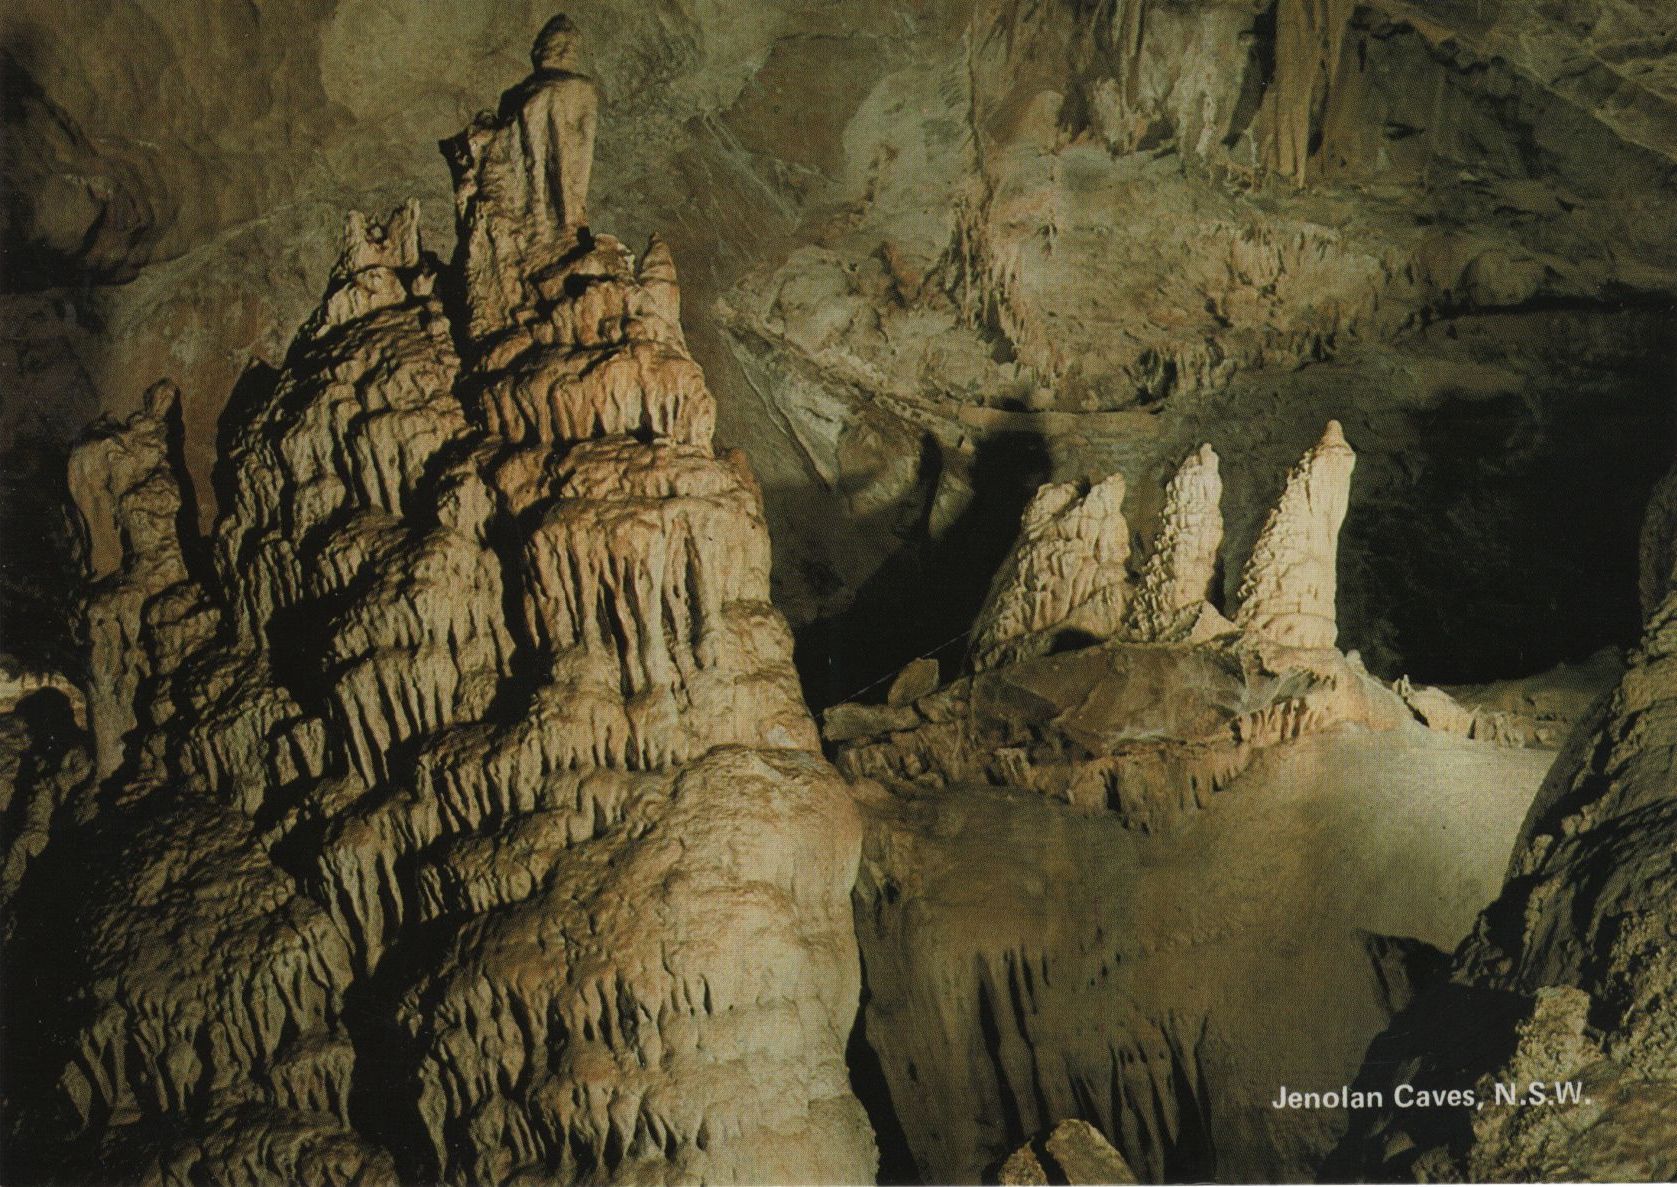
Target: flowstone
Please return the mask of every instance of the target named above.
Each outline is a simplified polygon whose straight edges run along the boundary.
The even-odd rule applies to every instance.
[[[770,550],[760,491],[741,455],[713,449],[714,403],[682,339],[674,262],[656,239],[640,262],[620,243],[583,225],[597,106],[569,22],[557,17],[536,41],[535,72],[448,148],[457,186],[461,256],[446,269],[424,250],[413,204],[378,220],[352,214],[324,299],[270,383],[253,385],[226,430],[216,474],[225,511],[208,542],[186,530],[172,390],[161,387],[130,422],[96,429],[71,462],[95,583],[82,610],[94,647],[87,701],[98,802],[65,795],[57,768],[31,779],[32,841],[7,852],[8,1020],[41,1018],[38,1034],[8,1036],[8,1160],[22,1175],[152,1182],[870,1181],[873,1138],[843,1062],[861,972],[848,909],[862,835],[850,793],[823,757],[791,663],[791,634],[769,600]],[[50,976],[10,979],[19,958],[54,946]],[[458,316],[437,294],[464,291]]]

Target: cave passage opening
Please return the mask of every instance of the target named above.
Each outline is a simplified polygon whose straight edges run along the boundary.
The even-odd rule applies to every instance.
[[[1638,577],[1642,524],[1651,493],[1677,454],[1677,307],[1585,311],[1535,319],[1531,330],[1550,330],[1553,338],[1529,360],[1524,384],[1497,392],[1442,390],[1438,400],[1407,413],[1418,448],[1392,460],[1394,479],[1375,495],[1354,503],[1341,536],[1341,647],[1361,649],[1372,670],[1389,679],[1403,673],[1430,684],[1463,685],[1522,678],[1582,661],[1604,648],[1629,647],[1641,632]]]

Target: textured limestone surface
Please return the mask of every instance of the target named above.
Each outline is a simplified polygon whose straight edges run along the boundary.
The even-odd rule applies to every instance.
[[[1677,1080],[1672,903],[1677,871],[1677,569],[1660,549],[1650,550],[1642,589],[1661,591],[1621,680],[1563,752],[1524,824],[1501,890],[1457,952],[1448,982],[1418,1000],[1371,1049],[1363,1080],[1376,1088],[1404,1077],[1418,1084],[1472,1084],[1484,1108],[1438,1110],[1424,1118],[1378,1109],[1363,1117],[1341,1151],[1341,1172],[1411,1179],[1665,1181],[1677,1174]],[[1576,1085],[1577,1096],[1536,1108],[1497,1098],[1496,1085],[1518,1085],[1522,1099],[1531,1083]],[[1669,499],[1657,499],[1650,509],[1649,538],[1659,539],[1671,530]],[[1470,1009],[1478,1021],[1470,1030],[1457,1021]]]
[[[242,385],[214,466],[222,513],[206,539],[187,503],[178,391],[160,384],[139,414],[92,429],[69,462],[91,582],[81,612],[90,652],[85,735],[62,692],[33,689],[4,721],[5,1120],[6,1179],[175,1183],[871,1181],[876,1147],[843,1057],[861,990],[850,903],[862,832],[849,790],[823,758],[791,664],[792,635],[769,601],[770,551],[759,488],[743,456],[713,449],[714,402],[683,342],[672,253],[656,241],[643,258],[581,222],[593,144],[592,83],[567,69],[576,31],[556,22],[537,40],[533,75],[447,148],[457,179],[460,253],[446,268],[425,248],[418,206],[349,219],[324,297],[274,373]]]
[[[1380,674],[1474,683],[1576,661],[1636,629],[1622,540],[1664,463],[1670,408],[1651,403],[1672,366],[1667,301],[1674,287],[1672,12],[1659,0],[1372,0],[1199,0],[736,3],[719,12],[679,3],[598,0],[586,16],[608,32],[555,74],[596,79],[599,111],[620,131],[601,145],[593,219],[637,244],[657,230],[685,263],[690,347],[716,394],[721,440],[750,454],[776,538],[776,599],[801,633],[810,690],[824,704],[842,699],[970,623],[1010,534],[984,525],[1016,515],[1041,481],[1084,482],[1120,471],[1131,489],[1152,491],[1189,448],[1210,441],[1233,478],[1226,529],[1244,551],[1274,498],[1274,478],[1333,417],[1358,438],[1363,470],[1348,518],[1342,632]],[[384,210],[419,195],[429,243],[447,255],[450,193],[429,148],[468,122],[489,79],[512,84],[549,10],[528,0],[226,4],[149,0],[90,11],[20,0],[4,12],[8,279],[0,349],[7,530],[39,559],[3,562],[4,596],[57,627],[6,641],[36,667],[65,664],[66,549],[49,525],[55,454],[96,410],[126,415],[160,374],[179,380],[193,503],[210,515],[217,415],[248,362],[282,363],[291,330],[314,306],[343,207]],[[930,577],[951,595],[878,630],[864,629]],[[1551,529],[1582,505],[1610,511],[1593,531]],[[1155,502],[1135,508],[1138,531],[1154,529]]]
[[[1073,1182],[1105,1141],[1138,1179],[1673,1177],[1672,836],[1677,365],[1677,7],[1665,0],[738,0],[590,0],[575,25],[530,0],[132,0],[111,6],[12,0],[0,17],[0,1180],[179,1182],[863,1181],[884,1175]],[[1396,1076],[1449,1088],[1531,1078],[1587,1084],[1580,1109],[1293,1115],[1266,1109],[1272,1092]]]
[[[1136,1184],[1137,1180],[1127,1164],[1098,1131],[1086,1122],[1072,1120],[1061,1123],[1040,1140],[1022,1147],[1009,1156],[1000,1170],[997,1181],[1002,1184]]]
[[[1114,475],[1081,494],[1070,484],[1046,484],[1028,505],[1015,543],[971,632],[970,671],[943,683],[915,664],[904,669],[881,704],[846,702],[825,711],[822,730],[847,775],[935,787],[976,781],[1035,790],[1085,812],[1110,811],[1138,831],[1164,828],[1181,815],[1202,809],[1266,749],[1337,727],[1390,732],[1411,723],[1496,745],[1553,747],[1618,673],[1612,655],[1577,671],[1462,692],[1467,701],[1403,677],[1389,687],[1369,674],[1358,656],[1335,650],[1339,528],[1352,484],[1355,456],[1337,422],[1329,422],[1320,440],[1293,468],[1247,559],[1240,565],[1239,603],[1225,616],[1211,578],[1223,559],[1217,457],[1208,445],[1189,453],[1165,488],[1161,528],[1137,577],[1130,573],[1123,481]]]
[[[912,701],[838,705],[823,723],[845,773],[876,780],[855,910],[868,990],[862,1026],[883,1067],[884,1093],[927,1182],[971,1181],[1065,1117],[1094,1125],[1143,1181],[1301,1181],[1311,1178],[1347,1127],[1345,1111],[1283,1112],[1268,1106],[1279,1087],[1336,1087],[1355,1077],[1369,1043],[1443,965],[1502,875],[1508,851],[1555,753],[1515,730],[1516,717],[1467,708],[1439,688],[1388,687],[1334,647],[1337,536],[1354,462],[1339,425],[1333,423],[1291,473],[1243,571],[1244,603],[1226,616],[1206,601],[1220,524],[1214,452],[1192,451],[1167,487],[1165,525],[1137,581],[1163,613],[1085,621],[1049,655],[984,650],[1003,617],[989,611],[974,625],[974,671]],[[1050,485],[1037,499],[1059,517],[1028,514],[994,601],[1021,624],[1051,623],[1105,572],[1096,542],[1125,534],[1116,483],[1083,495]],[[1003,1166],[1003,1181],[1060,1182],[1027,1147]],[[1104,596],[1116,608],[1138,596],[1121,567]],[[1192,580],[1167,595],[1175,572]]]

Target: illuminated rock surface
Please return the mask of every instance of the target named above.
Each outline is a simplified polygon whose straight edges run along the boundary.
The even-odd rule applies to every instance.
[[[1621,681],[1563,752],[1523,826],[1502,889],[1457,952],[1448,983],[1425,995],[1371,1047],[1364,1082],[1387,1090],[1401,1079],[1419,1086],[1473,1086],[1483,1109],[1446,1109],[1420,1114],[1380,1109],[1364,1116],[1341,1152],[1340,1172],[1416,1179],[1664,1181],[1677,1174],[1677,1094],[1672,900],[1677,879],[1677,571],[1664,551],[1650,550],[1642,589],[1661,591]],[[1666,498],[1651,507],[1648,539],[1669,538],[1672,508]],[[1525,1098],[1533,1081],[1545,1085],[1550,1104],[1513,1104],[1497,1095],[1499,1085]]]
[[[977,1181],[1029,1142],[1045,1179],[1063,1175],[1047,1135],[1087,1122],[1141,1180],[1392,1175],[1670,1177],[1669,911],[1668,578],[1677,553],[1671,376],[1677,373],[1677,28],[1666,0],[1190,0],[591,4],[586,46],[541,3],[13,1],[2,16],[6,188],[0,341],[0,1179],[171,1182],[861,1181],[882,1172]],[[1422,1079],[1580,1078],[1595,1103],[1579,1111],[1354,1117],[1267,1109],[1277,1086],[1335,1088],[1382,1065]]]
[[[216,472],[225,511],[205,548],[183,514],[179,419],[172,389],[158,388],[140,415],[97,429],[73,454],[71,482],[89,541],[90,747],[103,787],[77,801],[63,788],[78,759],[39,745],[11,797],[30,827],[5,849],[8,1028],[41,1020],[8,1073],[9,1158],[22,1174],[153,1182],[868,1181],[874,1144],[843,1060],[860,988],[849,902],[862,833],[848,790],[822,757],[791,666],[791,634],[768,600],[769,546],[758,489],[742,456],[712,450],[713,403],[681,339],[671,255],[655,243],[641,270],[621,243],[581,226],[573,161],[594,148],[551,87],[540,44],[522,115],[479,117],[457,164],[470,326],[456,323],[438,294],[450,277],[422,248],[415,205],[380,220],[352,215],[326,295],[271,381],[236,410]],[[553,118],[565,197],[516,189],[548,168],[519,130],[532,105]]]
[[[1523,716],[1470,709],[1439,689],[1389,688],[1333,647],[1335,550],[1353,459],[1337,424],[1291,473],[1246,570],[1248,600],[1226,617],[1205,601],[1218,538],[1215,455],[1194,451],[1167,490],[1164,529],[1141,573],[1150,609],[1124,626],[1115,615],[1051,653],[986,664],[904,704],[836,706],[824,719],[841,771],[885,785],[870,800],[856,917],[868,989],[863,1032],[879,1056],[890,1104],[920,1173],[930,1182],[973,1181],[1027,1138],[1068,1117],[1093,1123],[1143,1181],[1301,1181],[1312,1175],[1346,1128],[1344,1110],[1289,1112],[1268,1107],[1280,1087],[1338,1087],[1355,1077],[1368,1044],[1441,967],[1502,875],[1506,854],[1554,751],[1524,748]],[[1048,570],[1022,563],[1052,542],[1056,577],[1007,584],[1017,622],[1049,622],[1099,568],[1093,550],[1065,544],[1125,536],[1120,504],[1048,486],[1038,500],[1068,511],[1047,522],[1028,511],[1007,575]],[[994,630],[993,613],[976,624],[975,640]]]

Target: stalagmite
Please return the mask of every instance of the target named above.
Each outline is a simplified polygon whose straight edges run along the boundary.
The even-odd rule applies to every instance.
[[[1121,510],[1125,489],[1123,477],[1114,473],[1080,494],[1075,484],[1053,484],[1038,490],[1023,514],[1018,542],[1000,569],[972,633],[972,663],[979,671],[1050,651],[1060,637],[1108,638],[1118,632],[1128,595],[1129,532]]]
[[[1242,630],[1273,643],[1296,648],[1332,648],[1337,638],[1336,590],[1338,534],[1348,506],[1350,483],[1355,457],[1337,421],[1330,421],[1321,439],[1289,473],[1281,498],[1264,523],[1236,594],[1239,606],[1234,620]]]
[[[641,286],[650,299],[652,307],[663,321],[665,329],[678,341],[684,341],[681,326],[681,301],[674,258],[668,245],[661,236],[654,233],[640,262],[638,276]]]
[[[121,425],[106,421],[94,427],[75,450],[70,461],[70,485],[86,540],[89,579],[95,585],[82,610],[89,647],[87,712],[94,739],[95,769],[101,778],[114,772],[122,761],[125,737],[136,727],[139,688],[152,674],[153,665],[142,642],[146,607],[166,591],[189,580],[177,527],[182,511],[180,446],[171,442],[171,418],[178,418],[179,392],[171,383],[161,382],[146,392],[145,407]]]
[[[443,146],[454,174],[459,236],[456,263],[463,269],[469,298],[471,331],[475,337],[507,328],[529,304],[530,286],[571,250],[587,251],[586,200],[592,168],[599,105],[596,83],[577,69],[581,37],[568,18],[561,14],[548,22],[532,47],[532,74],[505,95],[497,112],[482,112],[467,130]]]
[[[1129,607],[1126,634],[1140,642],[1176,642],[1192,634],[1200,620],[1214,614],[1208,602],[1223,536],[1220,501],[1222,490],[1218,456],[1207,443],[1185,459],[1165,488],[1161,526]]]
[[[559,17],[537,39],[534,75],[452,145],[461,246],[456,276],[438,275],[411,203],[382,219],[352,215],[324,296],[270,383],[257,382],[230,414],[216,473],[224,502],[205,572],[188,574],[165,388],[126,426],[101,428],[77,455],[73,477],[97,581],[87,603],[97,677],[87,692],[101,774],[116,777],[107,807],[73,799],[56,770],[32,771],[15,804],[36,831],[1,850],[6,925],[19,868],[82,913],[59,944],[68,983],[28,983],[22,1008],[52,1013],[30,1068],[24,1120],[62,1106],[73,1127],[25,1125],[25,1163],[48,1176],[168,1181],[871,1181],[876,1150],[844,1060],[861,986],[850,903],[862,836],[851,794],[824,758],[792,664],[792,635],[769,599],[770,549],[760,490],[742,455],[713,448],[714,401],[683,343],[675,262],[657,238],[639,267],[619,241],[583,227],[596,98],[575,68],[575,30]],[[69,810],[90,812],[79,846],[46,845],[40,833]],[[464,291],[463,325],[437,294]]]

